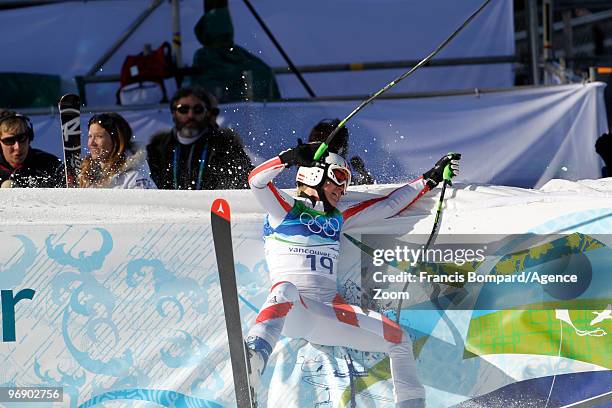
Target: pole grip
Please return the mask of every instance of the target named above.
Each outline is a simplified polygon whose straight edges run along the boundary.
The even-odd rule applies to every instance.
[[[451,170],[450,164],[447,164],[444,169],[443,172],[443,180],[449,184],[449,185],[453,185],[451,180],[453,176],[453,174]],[[449,152],[448,155],[457,155],[457,153],[455,152]],[[462,155],[458,154],[458,158],[462,157],[460,156]]]
[[[452,178],[452,172],[450,166],[450,164],[446,165],[443,171],[443,180],[446,182],[450,182]]]
[[[324,142],[323,141],[315,153],[314,158],[315,161],[319,160],[323,155],[328,148],[328,144]]]

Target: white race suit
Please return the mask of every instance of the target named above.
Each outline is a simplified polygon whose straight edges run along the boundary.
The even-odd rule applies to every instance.
[[[291,197],[275,187],[272,180],[286,168],[278,156],[260,165],[252,171],[249,177],[249,184],[257,200],[268,212],[264,227],[265,255],[273,286],[248,335],[261,338],[274,347],[281,334],[291,338],[302,338],[316,344],[331,346],[343,346],[363,351],[388,353],[390,360],[396,402],[425,398],[425,391],[417,377],[411,342],[408,335],[394,322],[379,313],[348,304],[337,292],[336,279],[337,264],[339,256],[341,232],[392,217],[404,210],[429,190],[422,178],[398,188],[386,196],[361,202],[344,209],[338,208],[328,212],[322,211],[321,201],[313,206],[310,200]]]

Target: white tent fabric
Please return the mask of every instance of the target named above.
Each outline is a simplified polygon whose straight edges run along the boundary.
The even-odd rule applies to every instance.
[[[330,2],[319,0],[285,3],[281,7],[275,0],[259,0],[253,5],[296,65],[409,60],[420,60],[445,39],[481,4],[481,0],[438,0],[411,2],[396,0],[345,0]],[[0,37],[0,48],[11,50],[11,57],[0,60],[0,72],[28,72],[56,74],[69,80],[76,75],[84,75],[140,13],[148,7],[150,0],[70,2],[0,12],[0,24],[5,32],[15,34]],[[491,3],[462,33],[439,54],[439,58],[514,55],[512,0],[500,0]],[[513,78],[511,64],[426,68],[398,86],[393,91],[421,91],[512,86]],[[367,94],[381,87],[403,70],[378,70],[372,71],[307,74],[306,78],[317,95]],[[156,46],[171,39],[171,7],[168,1],[158,8],[101,69],[100,74],[117,74],[126,55],[139,53],[146,42]],[[234,0],[229,2],[235,31],[235,42],[273,67],[286,66],[285,62],[242,1]],[[193,33],[193,27],[203,12],[202,0],[184,0],[180,2],[184,62],[190,65],[194,51],[201,47]],[[87,87],[89,102],[95,104],[114,104],[114,93],[119,84],[96,84]],[[277,75],[283,97],[305,97],[306,92],[293,75]]]
[[[350,155],[360,155],[379,183],[397,182],[421,175],[440,157],[451,150],[463,153],[460,181],[531,187],[540,187],[552,178],[572,180],[601,177],[602,162],[594,150],[595,140],[608,129],[605,117],[603,97],[604,83],[521,89],[509,92],[415,99],[381,100],[364,109],[349,122]],[[297,137],[306,138],[311,127],[322,118],[343,117],[355,107],[356,101],[347,102],[257,103],[223,105],[221,111],[221,123],[239,133],[255,164],[259,163],[296,144]],[[154,132],[171,126],[171,118],[166,106],[159,109],[122,112],[133,127],[137,140],[145,144]],[[36,135],[34,144],[61,157],[61,141],[58,115],[32,116]],[[283,187],[293,186],[292,176],[288,174],[280,181]],[[82,124],[84,146],[86,142],[86,115]]]

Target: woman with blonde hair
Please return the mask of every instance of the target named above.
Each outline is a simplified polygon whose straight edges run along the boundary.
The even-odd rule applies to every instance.
[[[144,189],[155,188],[150,177],[150,173],[146,158],[146,150],[138,148],[132,139],[133,135],[131,127],[121,115],[112,112],[93,115],[88,123],[88,140],[87,144],[89,153],[82,162],[79,178],[79,187],[86,188],[105,188]]]

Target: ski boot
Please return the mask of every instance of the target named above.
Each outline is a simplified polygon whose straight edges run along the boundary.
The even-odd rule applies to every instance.
[[[253,401],[257,401],[256,396],[256,391],[261,387],[261,377],[266,367],[268,359],[272,351],[272,348],[269,343],[260,337],[250,336],[245,340],[245,348],[247,356],[247,367],[252,399]]]

